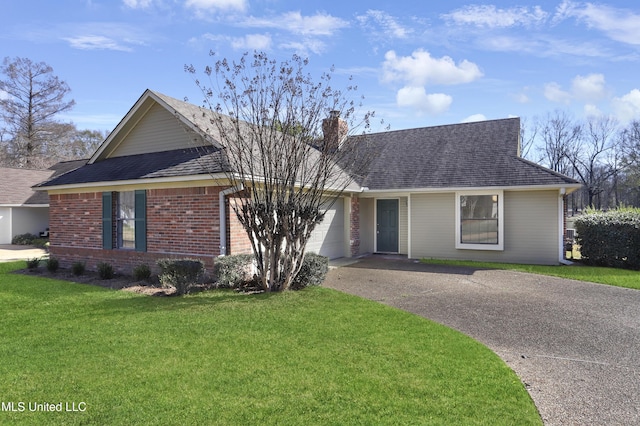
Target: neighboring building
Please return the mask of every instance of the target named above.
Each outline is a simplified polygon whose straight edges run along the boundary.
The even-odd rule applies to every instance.
[[[84,164],[86,160],[59,163],[48,170],[38,170],[18,168],[0,168],[0,244],[10,244],[15,236],[29,233],[35,235],[46,234],[49,227],[49,198],[46,192],[36,192],[31,188],[37,184],[52,177],[70,170]]]
[[[403,254],[411,258],[443,258],[550,264],[557,264],[563,259],[564,197],[581,186],[578,182],[519,157],[520,119],[508,119],[395,131],[355,136],[377,153],[365,177],[348,188],[314,232],[306,249],[334,258],[378,252]],[[215,132],[201,130],[211,128],[209,110],[147,90],[84,166],[37,185],[35,189],[48,192],[50,199],[50,251],[64,265],[83,260],[91,270],[101,261],[109,262],[121,271],[129,271],[139,263],[152,264],[161,257],[199,257],[210,267],[219,255],[250,252],[249,240],[229,207],[234,198],[225,176]],[[343,136],[345,124],[336,116],[326,119],[325,139]]]
[[[0,244],[11,244],[13,238],[18,235],[29,233],[37,235],[41,232],[45,232],[48,227],[48,213],[49,207],[47,194],[42,192],[34,192],[31,187],[42,181],[50,178],[53,172],[49,170],[36,170],[16,168],[0,168],[0,180],[2,184],[0,190]]]

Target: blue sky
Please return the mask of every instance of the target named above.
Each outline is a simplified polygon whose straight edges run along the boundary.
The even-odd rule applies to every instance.
[[[640,7],[635,0],[592,2],[560,0],[556,1],[486,2],[480,0],[435,2],[248,0],[22,0],[3,3],[0,30],[0,55],[44,61],[70,86],[77,105],[60,119],[72,121],[81,129],[112,130],[147,87],[200,105],[202,99],[190,75],[184,72],[185,63],[201,68],[212,63],[209,50],[229,59],[238,59],[244,51],[262,50],[275,59],[289,59],[294,52],[310,59],[309,72],[316,76],[335,65],[336,85],[346,85],[346,77],[351,76],[364,100],[363,111],[373,111],[393,129],[398,129],[519,116],[529,120],[560,109],[579,119],[593,114],[613,115],[623,123],[640,118]]]

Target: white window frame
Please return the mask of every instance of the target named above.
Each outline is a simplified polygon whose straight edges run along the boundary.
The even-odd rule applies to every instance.
[[[455,249],[480,250],[504,251],[504,190],[495,190],[475,190],[457,191],[455,195]],[[461,207],[460,202],[461,196],[468,196],[473,195],[498,196],[498,244],[484,244],[462,243],[461,240]]]

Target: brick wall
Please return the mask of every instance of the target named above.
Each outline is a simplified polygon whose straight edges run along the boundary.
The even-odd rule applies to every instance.
[[[227,254],[243,254],[252,253],[252,248],[251,243],[244,228],[238,219],[236,214],[232,207],[232,204],[238,207],[240,206],[241,200],[238,195],[232,197],[228,197],[227,204],[227,221],[228,225],[227,230],[227,236],[229,244],[227,248]]]
[[[51,247],[60,246],[75,248],[85,248],[98,249],[102,248],[102,193],[82,193],[80,194],[59,194],[50,196],[49,222],[50,226],[50,243]]]
[[[351,204],[350,215],[350,248],[351,256],[356,256],[360,254],[360,220],[359,201],[359,197],[351,197],[350,200]]]
[[[130,273],[137,264],[145,263],[157,272],[154,265],[157,259],[164,258],[197,257],[204,261],[208,269],[213,267],[214,260],[220,254],[220,234],[219,193],[222,187],[197,187],[173,189],[153,189],[147,191],[147,252],[138,252],[130,250],[102,250],[102,192],[55,195],[50,195],[50,243],[51,255],[59,259],[62,267],[69,268],[75,261],[84,261],[88,270],[94,270],[99,262],[110,262],[119,273]],[[251,248],[248,240],[234,213],[227,209],[231,254],[250,252]]]

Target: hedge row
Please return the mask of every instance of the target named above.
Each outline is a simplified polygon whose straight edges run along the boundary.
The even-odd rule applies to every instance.
[[[631,269],[640,269],[640,208],[624,208],[607,212],[595,211],[589,211],[575,220],[575,226],[577,233],[577,242],[580,246],[580,251],[583,262],[592,265]]]

